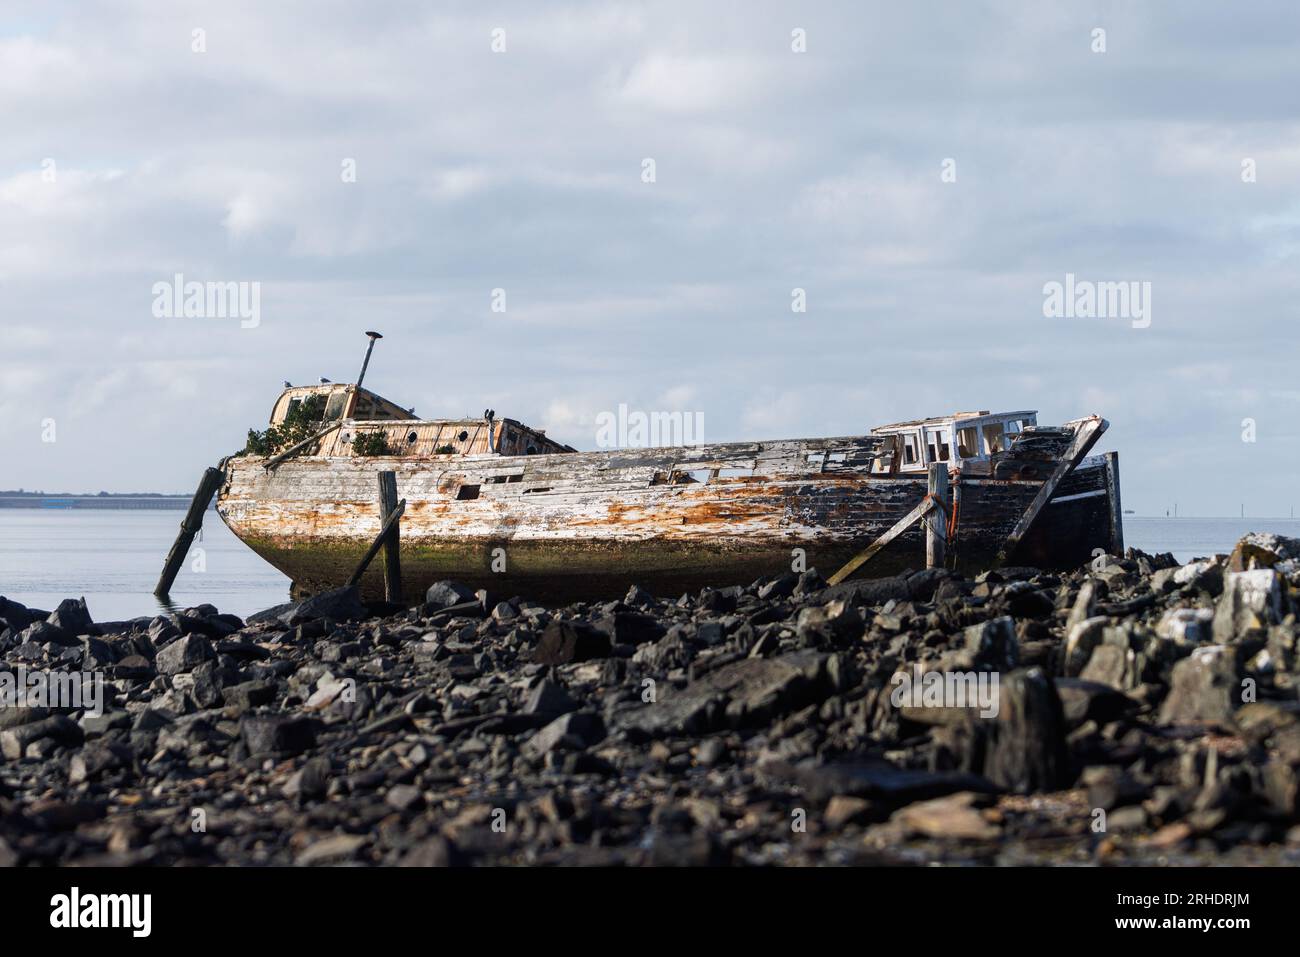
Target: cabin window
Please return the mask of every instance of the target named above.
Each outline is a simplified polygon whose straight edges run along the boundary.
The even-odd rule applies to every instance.
[[[668,480],[668,475],[663,471],[655,471],[652,476],[649,485],[652,486],[667,484]]]
[[[950,448],[946,431],[941,429],[926,429],[926,435],[929,461],[934,462],[948,461],[950,456]]]
[[[531,455],[537,454],[537,450],[535,446],[529,445],[526,450],[526,454]]]
[[[998,422],[983,426],[983,432],[985,447],[985,453],[989,455],[1004,452],[1003,428]]]
[[[1008,443],[1012,443],[1022,430],[1024,423],[1020,420],[1010,420],[1006,422],[1005,429]]]
[[[918,463],[919,459],[919,446],[915,434],[907,434],[903,436],[903,463],[906,465],[913,465]]]
[[[978,429],[972,426],[959,429],[957,433],[958,439],[958,456],[964,459],[980,457]]]
[[[296,398],[294,398],[289,401],[286,417],[291,416],[294,412],[301,404],[303,400]]]
[[[480,485],[476,484],[470,485],[463,485],[458,489],[457,500],[470,500],[479,498]]]
[[[324,418],[327,421],[333,421],[337,419],[342,418],[345,404],[347,398],[346,393],[341,392],[337,392],[329,396],[327,403]]]

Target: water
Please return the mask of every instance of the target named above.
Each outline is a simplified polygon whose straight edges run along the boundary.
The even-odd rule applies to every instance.
[[[52,609],[64,598],[85,596],[94,618],[107,621],[150,615],[168,610],[152,594],[164,558],[175,537],[184,511],[56,510],[0,509],[0,594],[33,607]],[[205,603],[241,616],[288,600],[289,580],[236,539],[214,512],[207,512],[201,540],[197,540],[173,588],[171,599],[175,608]],[[1181,562],[1229,550],[1248,531],[1269,531],[1300,538],[1300,519],[1178,518],[1124,516],[1126,544],[1150,553],[1172,552]],[[203,548],[206,570],[199,572],[193,568],[194,547]]]
[[[1238,540],[1249,532],[1270,532],[1290,537],[1300,537],[1300,519],[1272,518],[1178,518],[1127,516],[1123,518],[1125,545],[1153,554],[1171,552],[1180,562],[1185,563],[1195,558],[1230,552]]]
[[[185,511],[22,509],[0,509],[0,595],[33,607],[52,610],[63,598],[84,596],[95,620],[107,621],[154,615],[168,610],[152,595],[165,557],[178,532]],[[212,510],[205,515],[201,537],[196,539],[172,589],[171,602],[177,609],[208,602],[222,611],[242,616],[288,600],[289,580],[237,539]],[[202,548],[205,571],[195,571],[196,549]]]

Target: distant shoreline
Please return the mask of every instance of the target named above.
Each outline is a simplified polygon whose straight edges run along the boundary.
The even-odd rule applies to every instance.
[[[183,510],[189,507],[192,495],[169,495],[156,493],[75,495],[56,493],[24,493],[0,493],[0,509],[95,509],[118,510]]]

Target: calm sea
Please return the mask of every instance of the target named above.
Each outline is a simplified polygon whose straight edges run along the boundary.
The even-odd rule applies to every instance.
[[[178,530],[183,511],[0,509],[0,595],[37,608],[54,608],[62,598],[85,596],[92,614],[97,620],[119,620],[167,610],[151,595],[164,558]],[[172,601],[177,608],[208,602],[223,611],[242,616],[287,600],[290,581],[236,539],[214,512],[208,511],[203,530],[173,588]],[[1153,553],[1171,552],[1181,561],[1229,550],[1247,531],[1269,531],[1300,538],[1300,520],[1220,518],[1153,518],[1125,516],[1125,544]]]

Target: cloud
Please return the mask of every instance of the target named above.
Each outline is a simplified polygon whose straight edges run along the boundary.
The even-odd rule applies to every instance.
[[[1175,470],[1189,449],[1238,449],[1241,417],[1268,419],[1292,379],[1298,345],[1300,132],[1291,96],[1300,12],[1280,0],[1266,0],[1245,14],[1209,2],[1087,10],[1006,2],[951,7],[739,2],[610,6],[583,2],[432,9],[413,0],[374,7],[304,2],[90,6],[54,0],[1,35],[0,319],[5,337],[0,435],[22,474],[1,485],[180,489],[264,419],[280,382],[354,376],[368,327],[386,332],[369,374],[375,387],[428,416],[494,409],[590,448],[595,414],[618,406],[703,410],[710,439],[835,434],[958,408],[1040,408],[1043,422],[1102,412],[1124,457],[1126,503],[1155,502],[1177,487],[1186,506],[1207,513],[1228,487],[1283,508],[1300,451],[1277,427],[1259,430],[1275,469],[1246,468],[1226,452]],[[1152,281],[1152,327],[1043,319],[1042,285],[1069,272],[1088,279]],[[153,319],[150,286],[178,272],[194,279],[261,282],[262,325]],[[43,447],[31,422],[59,417],[59,453]],[[1090,52],[1091,29],[1108,29],[1108,53]],[[166,446],[161,463],[123,451]],[[807,53],[790,50],[793,28],[806,29]],[[793,288],[806,290],[808,312],[791,312]],[[507,290],[508,311],[490,311],[494,288]],[[192,52],[193,29],[206,30],[207,52]],[[1257,181],[1241,181],[1244,157],[1255,159]],[[506,30],[507,52],[492,52],[495,28]],[[956,160],[956,182],[940,179],[945,158]],[[642,181],[644,158],[656,159],[656,181]]]

